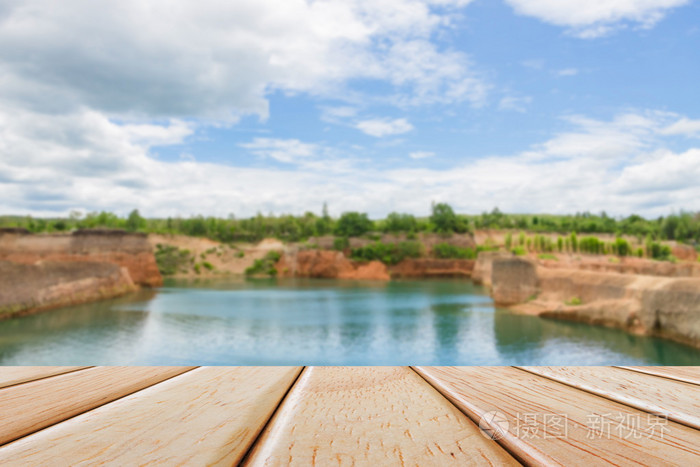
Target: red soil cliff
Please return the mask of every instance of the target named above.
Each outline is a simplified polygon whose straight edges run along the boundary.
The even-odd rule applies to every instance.
[[[74,232],[70,234],[24,234],[20,232],[0,232],[0,260],[24,264],[33,264],[39,261],[64,262],[90,262],[111,263],[126,268],[134,284],[152,287],[162,285],[162,278],[157,266],[153,252],[145,234],[131,233],[115,230],[87,230]]]
[[[342,252],[317,250],[304,250],[284,255],[275,266],[280,277],[302,277],[371,280],[389,280],[390,276],[385,265],[379,261],[361,262],[352,261],[345,257]]]
[[[0,320],[45,309],[78,304],[117,296],[137,289],[125,268],[110,263],[80,262],[40,262],[36,264],[23,264],[0,261]]]

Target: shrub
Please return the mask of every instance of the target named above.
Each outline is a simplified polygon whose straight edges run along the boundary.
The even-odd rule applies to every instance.
[[[188,250],[179,250],[177,247],[169,245],[157,244],[156,247],[155,257],[158,268],[162,275],[166,276],[175,274],[182,268],[187,266],[190,260],[190,255]]]
[[[346,237],[336,237],[334,240],[333,245],[333,249],[336,250],[340,251],[344,250],[349,247],[349,239]]]
[[[543,254],[539,254],[538,257],[539,259],[548,260],[553,260],[558,261],[558,259],[554,254],[548,253],[541,253]]]
[[[351,254],[351,258],[356,260],[367,261],[377,260],[390,265],[396,264],[406,258],[417,258],[423,256],[423,245],[419,242],[407,241],[396,243],[386,243],[378,242],[358,248],[352,249]]]
[[[199,263],[198,263],[194,265],[194,270],[196,274],[200,274],[201,272],[201,267]]]
[[[205,261],[201,263],[203,267],[210,271],[214,269],[214,266],[209,262]]]
[[[470,248],[464,248],[452,245],[448,243],[439,243],[433,247],[433,254],[436,258],[447,259],[472,259],[476,258],[476,251]]]
[[[628,256],[631,252],[631,248],[628,242],[624,239],[620,237],[617,237],[614,243],[614,245],[616,252],[619,256]]]
[[[526,251],[525,248],[521,246],[517,246],[510,251],[517,256],[522,256],[526,255]]]
[[[505,238],[504,245],[506,250],[510,250],[512,246],[512,234],[509,232],[508,232]]]
[[[243,258],[245,255],[244,251],[239,251],[234,255],[238,258]]]
[[[278,274],[274,264],[281,258],[281,253],[277,251],[269,251],[264,258],[255,260],[252,266],[248,267],[245,271],[245,275],[264,275],[275,276]]]
[[[582,304],[582,300],[579,297],[575,296],[570,299],[571,300],[565,301],[566,306],[567,305],[572,306],[577,306]]]

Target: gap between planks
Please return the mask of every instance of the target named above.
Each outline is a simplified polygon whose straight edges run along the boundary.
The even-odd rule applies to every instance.
[[[615,402],[621,403],[648,413],[662,416],[700,431],[700,404],[698,400],[700,388],[688,383],[659,377],[649,374],[626,371],[625,369],[610,367],[515,367],[526,372],[543,377]]]
[[[5,444],[120,399],[129,395],[190,371],[195,367],[94,367],[79,371],[75,371],[0,389],[0,410],[5,420],[0,427],[0,445]]]
[[[15,367],[11,366],[5,366],[0,369],[0,389],[38,380],[91,368],[91,366],[19,366]]]

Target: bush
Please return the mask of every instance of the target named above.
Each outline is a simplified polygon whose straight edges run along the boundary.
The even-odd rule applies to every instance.
[[[448,243],[439,243],[433,247],[433,254],[436,258],[445,259],[476,259],[476,251],[470,248],[464,248],[452,245]]]
[[[582,304],[582,300],[579,297],[575,296],[570,299],[571,300],[565,301],[566,306],[567,305],[572,306],[577,306]]]
[[[275,276],[278,274],[274,264],[281,258],[281,253],[277,251],[271,251],[266,254],[264,258],[255,260],[252,266],[248,267],[245,271],[245,275],[264,275]]]
[[[214,268],[214,266],[210,263],[206,261],[204,261],[203,263],[202,261],[202,266],[206,268],[207,270],[212,271]]]
[[[367,261],[377,260],[390,265],[396,264],[406,258],[420,258],[423,254],[423,246],[420,242],[407,241],[396,243],[386,243],[378,242],[358,248],[352,249],[351,254],[351,258],[356,260]]]
[[[166,276],[175,274],[183,268],[187,266],[190,261],[190,254],[188,250],[179,250],[177,247],[169,245],[157,244],[156,247],[155,257],[158,268],[162,275]]]
[[[517,256],[522,256],[526,255],[526,251],[524,247],[522,246],[517,246],[511,250],[512,253]]]
[[[334,240],[333,245],[333,249],[338,251],[342,251],[349,247],[349,239],[346,237],[336,237]]]

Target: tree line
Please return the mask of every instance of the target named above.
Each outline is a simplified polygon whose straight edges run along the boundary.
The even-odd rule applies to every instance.
[[[416,234],[433,232],[446,234],[471,232],[477,229],[507,229],[567,235],[573,232],[580,234],[604,233],[633,236],[639,239],[674,240],[697,245],[700,241],[700,212],[680,212],[652,219],[646,219],[637,215],[615,218],[605,214],[578,213],[571,215],[559,215],[505,214],[497,208],[479,215],[458,215],[448,203],[433,203],[428,217],[417,217],[410,214],[393,212],[382,219],[370,219],[367,213],[346,212],[337,218],[331,217],[325,204],[320,215],[310,212],[299,215],[264,215],[260,213],[253,217],[239,219],[231,215],[227,218],[196,216],[191,217],[145,218],[135,209],[125,218],[109,212],[94,212],[83,216],[76,212],[65,218],[43,218],[12,216],[0,216],[0,227],[21,227],[33,232],[60,232],[78,229],[112,228],[151,233],[189,235],[209,238],[222,242],[255,242],[268,237],[275,237],[285,241],[301,241],[318,236],[357,237],[375,233],[402,233],[413,239]]]

